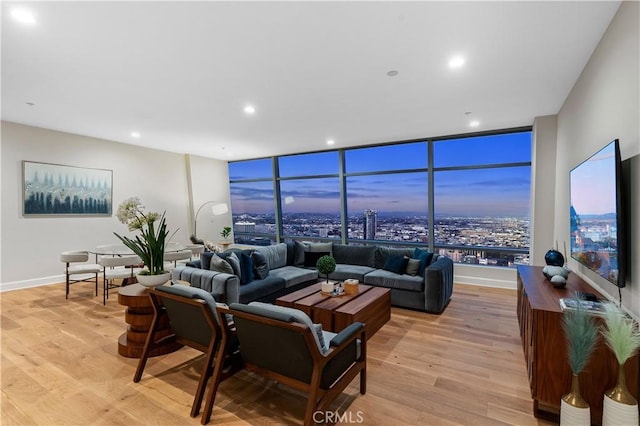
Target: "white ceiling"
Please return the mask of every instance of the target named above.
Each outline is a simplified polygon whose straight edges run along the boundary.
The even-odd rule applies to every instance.
[[[2,2],[2,120],[172,151],[228,160],[327,149],[326,139],[335,139],[335,148],[527,125],[532,125],[534,117],[557,113],[619,6],[617,2],[139,2]],[[29,26],[12,20],[9,12],[17,5],[31,9],[38,23]],[[462,69],[450,70],[447,64],[453,54],[461,54],[467,59]],[[257,107],[252,117],[242,111],[249,102]],[[473,130],[468,124],[473,118],[482,124]],[[395,78],[385,75],[390,69],[400,72]],[[131,137],[132,130],[142,133],[138,140]]]

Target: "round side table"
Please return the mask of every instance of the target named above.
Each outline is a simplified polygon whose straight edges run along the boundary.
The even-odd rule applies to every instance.
[[[154,311],[148,294],[149,292],[148,288],[138,284],[132,284],[120,288],[118,292],[118,303],[126,307],[125,314],[125,322],[128,324],[127,331],[120,336],[118,340],[118,353],[122,356],[130,358],[141,358],[147,336],[153,319]],[[150,357],[166,354],[174,351],[184,346],[168,338],[164,344],[154,347],[149,354]],[[160,322],[159,329],[156,334],[156,341],[172,334],[167,317],[165,315]]]

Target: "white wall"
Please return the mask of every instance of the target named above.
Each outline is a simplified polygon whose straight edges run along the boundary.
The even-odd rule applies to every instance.
[[[556,173],[555,239],[562,241],[569,239],[569,171],[612,140],[619,139],[622,159],[631,162],[630,195],[631,268],[626,288],[622,290],[623,305],[636,316],[640,316],[640,248],[639,173],[638,169],[640,150],[640,25],[640,3],[625,1],[621,5],[617,13],[558,114]],[[618,291],[616,287],[571,259],[569,263],[570,268],[591,283],[596,285],[614,299],[618,301]]]
[[[198,216],[197,230],[198,238],[215,243],[224,239],[219,235],[223,227],[227,226],[232,227],[228,169],[226,162],[195,156],[187,156],[187,169],[192,190],[192,209],[194,217],[200,207],[202,207]],[[225,215],[214,216],[211,209],[215,204],[226,203],[228,211]],[[228,239],[233,242],[233,233]],[[194,232],[192,228],[190,234]]]
[[[1,186],[2,190],[1,221],[2,237],[0,243],[0,290],[5,290],[64,281],[63,264],[59,262],[59,253],[66,250],[89,249],[97,245],[119,243],[113,233],[128,234],[127,228],[116,219],[115,212],[120,202],[132,196],[138,196],[150,211],[166,211],[168,230],[172,232],[179,229],[172,241],[187,242],[191,229],[190,197],[186,158],[182,155],[7,122],[2,122],[1,137]],[[22,217],[22,160],[34,161],[93,168],[109,169],[113,171],[113,215],[109,217]],[[226,162],[199,159],[191,164],[189,174],[200,175],[199,167],[217,170],[213,175],[221,176],[224,192],[228,194],[228,180],[224,175],[227,169]],[[194,192],[205,194],[210,183],[206,179],[207,173],[202,173],[203,179],[196,179]]]
[[[544,256],[549,249],[555,248],[554,233],[555,191],[556,180],[555,176],[557,140],[557,116],[537,117],[534,122],[532,137],[532,165],[530,210],[531,214],[530,235],[530,265],[545,265]],[[564,247],[562,241],[557,241],[559,248],[564,254]]]

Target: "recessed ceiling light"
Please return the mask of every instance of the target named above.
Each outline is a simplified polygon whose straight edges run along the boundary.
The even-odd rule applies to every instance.
[[[396,70],[391,70],[386,73],[386,75],[390,77],[394,77],[398,75],[400,73]]]
[[[328,139],[330,140],[327,140],[327,144],[330,145],[334,145],[335,143],[336,142],[332,139]]]
[[[254,114],[255,112],[255,107],[251,105],[248,105],[244,107],[244,112],[247,114]]]
[[[458,68],[465,64],[465,59],[461,56],[456,56],[452,58],[451,58],[449,62],[449,68]]]
[[[138,132],[136,131],[132,131],[134,132],[131,132],[131,137],[136,138],[140,138],[141,136],[142,135]]]
[[[36,22],[35,16],[28,10],[23,8],[16,8],[11,11],[11,16],[19,22],[27,24],[35,24]]]
[[[469,123],[470,128],[471,127],[478,127],[480,123],[479,121],[475,120],[474,120]]]

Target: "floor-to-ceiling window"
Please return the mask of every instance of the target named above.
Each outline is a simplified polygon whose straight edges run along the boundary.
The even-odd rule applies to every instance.
[[[347,240],[411,242],[428,244],[428,177],[427,172],[428,158],[426,141],[345,150],[346,203],[347,207]]]
[[[531,163],[531,132],[522,132],[435,141],[433,149],[434,189],[434,244],[443,253],[462,263],[508,266],[517,263],[527,263],[529,240],[529,210]]]
[[[282,228],[283,238],[310,237],[341,239],[341,227],[339,165],[338,150],[316,153],[278,157]]]
[[[263,159],[229,163],[229,168],[231,203],[234,235],[236,243],[259,245],[269,245],[275,243],[277,233],[274,197],[274,176],[272,159]]]
[[[283,156],[264,159],[233,162],[229,164],[234,233],[238,243],[266,244],[287,239],[337,240],[345,243],[426,246],[449,256],[458,262],[504,266],[528,262],[529,232],[529,207],[531,160],[531,129],[517,129],[464,137],[429,138],[424,140]]]

